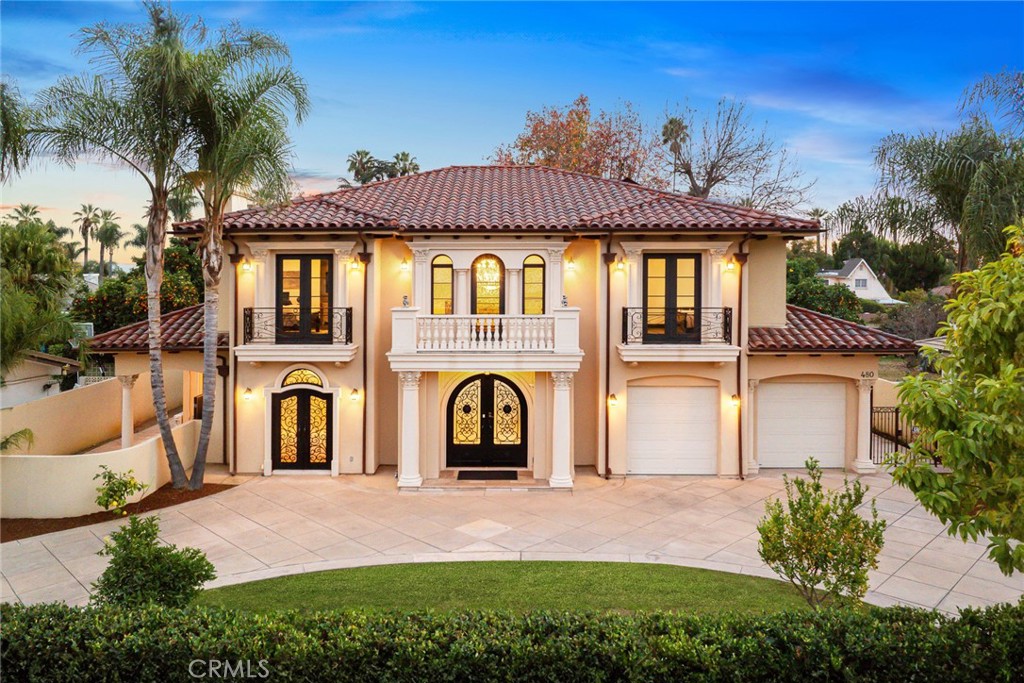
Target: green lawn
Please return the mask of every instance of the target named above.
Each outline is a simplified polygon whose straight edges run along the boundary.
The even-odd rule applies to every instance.
[[[619,563],[494,561],[387,565],[304,574],[246,583],[205,591],[200,597],[201,604],[251,611],[334,609],[454,610],[465,609],[634,611],[667,610],[690,613],[742,612],[760,613],[807,606],[790,585],[779,581],[713,571],[664,565]]]

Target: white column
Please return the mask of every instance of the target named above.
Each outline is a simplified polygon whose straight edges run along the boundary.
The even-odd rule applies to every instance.
[[[516,268],[506,268],[505,272],[506,280],[506,292],[505,313],[508,315],[522,315],[522,269]]]
[[[466,315],[470,314],[471,303],[470,293],[471,281],[469,268],[462,268],[460,269],[455,269],[455,282],[454,301],[455,309],[454,313],[458,315]]]
[[[749,379],[746,401],[742,404],[746,427],[745,431],[746,439],[745,447],[746,451],[745,475],[758,475],[759,467],[757,457],[755,431],[756,427],[757,409],[756,390],[759,384],[759,379]]]
[[[562,307],[563,284],[563,249],[548,249],[547,277],[548,281],[546,294],[547,298],[545,310],[550,313],[557,309]]]
[[[708,297],[706,302],[709,307],[716,308],[722,308],[722,264],[726,249],[710,249],[710,271],[708,281]]]
[[[640,307],[643,305],[642,298],[642,277],[641,256],[642,252],[638,249],[632,248],[626,248],[625,251],[628,270],[627,307],[632,308]]]
[[[122,385],[121,440],[121,448],[127,448],[133,445],[134,429],[134,420],[132,398],[132,390],[139,375],[122,375],[118,377]]]
[[[269,271],[268,262],[268,249],[252,249],[253,273],[253,306],[257,308],[274,307],[274,285],[272,281],[272,275]]]
[[[335,249],[334,278],[334,287],[333,306],[338,308],[349,307],[347,286],[348,282],[348,272],[351,259],[351,250],[339,249]]]
[[[414,248],[412,250],[414,256],[412,305],[419,307],[428,315],[432,313],[432,306],[430,249]]]
[[[551,374],[554,389],[554,395],[552,419],[553,424],[552,435],[550,488],[569,488],[573,487],[572,470],[571,435],[570,431],[572,423],[571,416],[571,397],[572,373],[566,372],[555,372]]]
[[[871,430],[871,391],[875,380],[871,378],[864,378],[857,381],[858,394],[857,446],[855,463],[853,469],[858,474],[875,472],[877,468],[870,458]]]
[[[419,429],[420,425],[419,406],[419,394],[420,372],[400,372],[400,380],[402,391],[402,423],[400,449],[400,467],[398,487],[419,487],[422,483],[422,478],[420,474],[419,451]]]

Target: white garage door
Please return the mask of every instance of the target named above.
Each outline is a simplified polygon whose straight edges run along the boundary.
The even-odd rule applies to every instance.
[[[716,474],[719,437],[718,419],[720,402],[718,389],[713,387],[634,387],[629,389],[627,402],[628,460],[627,471],[631,474]]]
[[[815,457],[823,467],[844,467],[846,411],[846,386],[840,383],[760,383],[756,391],[757,401],[757,458],[760,467],[803,467],[807,457]]]

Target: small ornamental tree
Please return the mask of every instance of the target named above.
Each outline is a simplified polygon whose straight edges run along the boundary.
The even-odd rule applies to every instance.
[[[909,452],[892,454],[893,480],[912,491],[923,506],[949,527],[949,533],[965,539],[988,538],[991,557],[1005,574],[1024,570],[1024,228],[1015,225],[1005,229],[1009,237],[1007,252],[998,260],[954,277],[958,296],[946,304],[948,319],[938,331],[946,340],[946,354],[930,353],[938,378],[922,375],[905,379],[899,390],[900,406],[910,423],[919,430]]]
[[[111,557],[110,562],[95,584],[92,602],[98,605],[112,605],[133,608],[154,604],[172,608],[185,608],[198,595],[204,583],[216,577],[214,566],[208,560],[203,552],[195,548],[179,548],[161,544],[158,538],[159,531],[158,518],[154,516],[143,518],[132,516],[126,525],[111,533],[106,545],[98,554]]]
[[[868,587],[868,570],[877,568],[877,556],[883,544],[884,520],[878,520],[873,500],[870,507],[871,520],[865,519],[856,511],[863,501],[866,490],[859,481],[845,481],[842,490],[828,491],[821,484],[822,473],[817,461],[813,457],[805,462],[810,480],[785,476],[786,505],[777,499],[766,502],[766,515],[758,524],[760,556],[771,569],[794,585],[815,610],[825,601],[855,602],[864,596]]]
[[[787,303],[850,321],[858,321],[863,308],[858,297],[845,284],[829,284],[824,280],[815,276],[803,279],[795,284],[787,286]]]
[[[103,483],[97,488],[97,494],[96,503],[105,509],[121,516],[127,515],[125,508],[128,503],[128,499],[137,493],[143,493],[148,487],[136,478],[132,470],[122,474],[112,470],[105,465],[100,465],[100,471],[94,476],[92,480],[101,479]]]

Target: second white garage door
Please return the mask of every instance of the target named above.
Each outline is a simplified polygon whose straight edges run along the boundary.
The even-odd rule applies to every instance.
[[[760,467],[803,467],[807,457],[815,457],[823,467],[844,467],[846,412],[846,386],[841,383],[761,383],[757,389],[757,458]]]
[[[628,456],[627,472],[631,474],[716,474],[719,437],[719,390],[714,387],[633,387],[628,390],[627,404]]]

